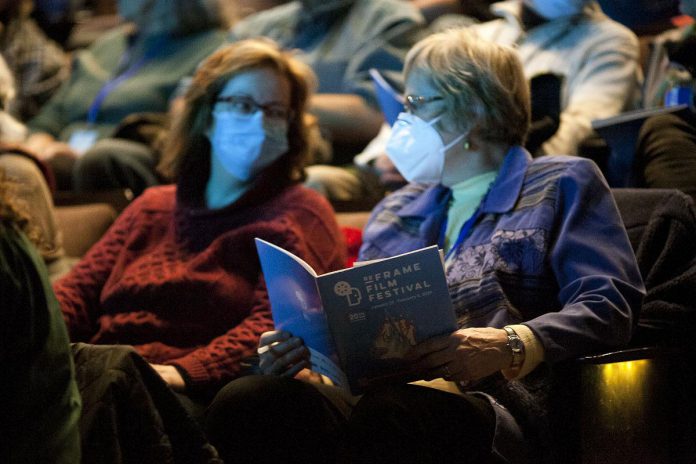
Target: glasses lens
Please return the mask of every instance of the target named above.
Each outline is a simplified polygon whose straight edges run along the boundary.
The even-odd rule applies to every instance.
[[[232,112],[241,115],[250,115],[262,110],[267,118],[287,120],[290,115],[290,110],[281,105],[272,104],[268,105],[263,105],[258,103],[250,97],[246,96],[231,96],[226,96],[218,98],[217,102],[219,111]]]

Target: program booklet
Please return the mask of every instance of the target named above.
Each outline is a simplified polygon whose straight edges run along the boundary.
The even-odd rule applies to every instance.
[[[328,377],[338,386],[350,389],[352,394],[359,394],[372,385],[418,380],[418,375],[403,357],[413,345],[434,336],[448,334],[456,330],[457,325],[444,272],[442,254],[436,245],[388,258],[361,263],[356,263],[354,267],[319,275],[303,260],[291,253],[257,237],[256,244],[267,288],[276,328],[302,338],[311,354],[311,365],[313,370]]]

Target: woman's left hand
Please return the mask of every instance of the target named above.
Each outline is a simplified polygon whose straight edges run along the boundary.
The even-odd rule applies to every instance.
[[[508,340],[505,330],[492,328],[464,328],[456,331],[449,335],[432,338],[417,345],[411,350],[409,357],[416,360],[415,367],[423,371],[425,380],[440,378],[468,383],[485,377],[510,366],[512,358],[510,353],[506,346]]]
[[[183,392],[185,389],[185,383],[183,378],[176,368],[170,365],[166,365],[150,364],[150,365],[162,378],[169,387],[176,391]]]

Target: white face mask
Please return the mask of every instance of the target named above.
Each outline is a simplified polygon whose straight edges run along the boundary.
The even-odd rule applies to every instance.
[[[386,150],[387,154],[404,178],[410,182],[437,183],[441,182],[445,163],[445,152],[463,138],[463,134],[445,146],[438,132],[432,127],[441,117],[436,118],[428,122],[410,113],[400,113],[392,129],[391,135],[387,143]]]
[[[551,20],[563,17],[575,15],[579,14],[583,10],[586,0],[524,0],[524,3],[545,18]]]
[[[220,163],[226,171],[241,181],[249,181],[288,151],[288,144],[287,135],[288,125],[286,121],[266,122],[262,111],[258,111],[251,115],[240,115],[235,112],[213,112],[214,121],[212,130],[207,134],[212,147],[212,154]]]

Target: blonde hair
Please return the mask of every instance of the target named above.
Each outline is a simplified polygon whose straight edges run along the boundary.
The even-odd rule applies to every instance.
[[[308,140],[308,128],[305,119],[305,112],[308,100],[316,84],[316,79],[310,68],[293,57],[269,39],[249,39],[230,44],[216,51],[200,65],[184,97],[184,109],[175,119],[169,137],[165,144],[163,159],[158,169],[165,177],[176,180],[183,174],[202,176],[196,183],[199,187],[207,181],[210,158],[210,144],[205,134],[212,121],[212,111],[218,96],[228,81],[237,74],[253,69],[271,68],[290,83],[290,104],[291,116],[288,122],[288,151],[281,159],[285,166],[282,171],[291,181],[303,178],[303,167],[309,151]]]
[[[477,127],[479,137],[487,142],[523,145],[531,122],[529,88],[517,53],[511,48],[483,40],[463,28],[447,30],[427,37],[415,45],[407,54],[404,71],[406,77],[415,71],[427,76],[443,98],[451,118],[463,132]]]

